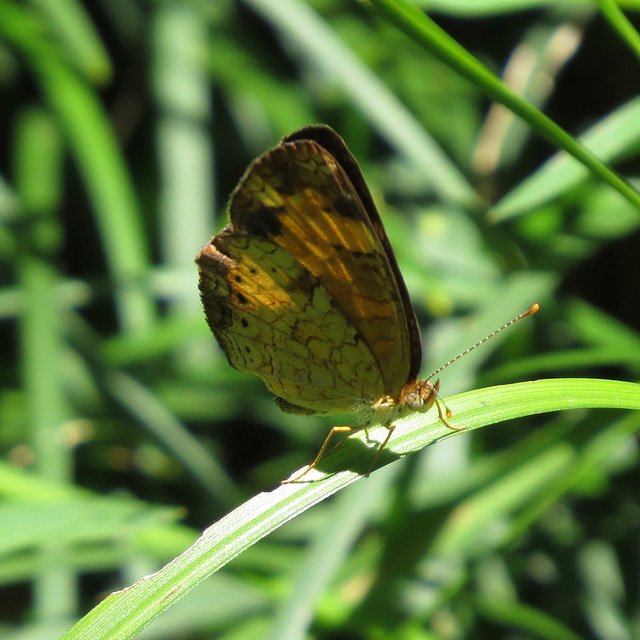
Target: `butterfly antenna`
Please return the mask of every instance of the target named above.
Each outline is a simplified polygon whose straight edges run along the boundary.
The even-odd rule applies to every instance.
[[[431,374],[427,379],[431,379],[453,363],[469,353],[502,331],[524,318],[531,316],[539,310],[539,304],[535,303],[525,311],[484,338],[440,367]],[[447,409],[447,415],[449,413]]]

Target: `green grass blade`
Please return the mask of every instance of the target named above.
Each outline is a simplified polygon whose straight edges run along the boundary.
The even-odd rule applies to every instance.
[[[305,481],[277,487],[272,491],[259,494],[210,527],[194,545],[158,572],[144,578],[125,590],[112,594],[80,621],[64,636],[64,640],[122,640],[132,637],[202,580],[216,571],[246,549],[292,518],[362,477],[370,463],[375,442],[380,442],[387,433],[385,426],[354,434],[305,477]],[[553,379],[487,388],[456,396],[446,401],[454,414],[453,424],[463,425],[469,430],[522,416],[576,408],[640,409],[640,384],[596,379]],[[380,457],[380,467],[437,441],[456,434],[440,423],[436,412],[432,411],[427,414],[415,414],[397,422],[397,428],[388,446]]]
[[[409,36],[433,55],[479,87],[493,99],[504,105],[528,123],[537,131],[555,145],[563,149],[578,160],[594,174],[609,184],[633,204],[640,208],[640,194],[624,179],[608,167],[557,124],[519,96],[415,6],[407,0],[371,0],[372,4]]]
[[[547,640],[581,640],[581,637],[549,615],[537,609],[520,603],[514,600],[485,596],[474,599],[474,603],[480,615],[502,626],[512,627],[530,636]]]
[[[149,277],[150,260],[144,234],[143,223],[134,188],[112,126],[96,93],[65,61],[52,42],[43,36],[44,28],[41,22],[18,5],[0,1],[0,35],[12,44],[26,59],[43,94],[58,118],[86,185],[88,196],[92,202],[104,245],[105,254],[115,283],[121,322],[125,330],[135,332],[152,324],[155,318],[155,310],[146,285]]]
[[[36,10],[42,13],[50,27],[64,44],[66,49],[71,55],[74,65],[83,71],[87,77],[100,84],[104,84],[112,78],[113,72],[108,52],[102,42],[96,28],[86,10],[78,0],[29,0]]]
[[[565,193],[587,178],[589,174],[587,168],[565,153],[558,152],[493,206],[489,214],[492,221],[497,222],[520,215],[545,204]],[[635,98],[612,112],[580,137],[580,143],[597,155],[605,162],[613,162],[634,152],[640,140],[640,99]]]
[[[598,0],[602,14],[621,38],[630,48],[640,60],[640,35],[636,29],[619,8],[618,3],[613,0]]]

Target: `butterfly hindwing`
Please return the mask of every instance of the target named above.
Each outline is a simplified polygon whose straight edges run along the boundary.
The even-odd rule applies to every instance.
[[[352,411],[369,395],[382,393],[383,385],[378,366],[367,347],[333,302],[328,290],[290,255],[269,241],[228,230],[216,235],[197,257],[200,268],[200,288],[209,323],[231,365],[238,370],[251,372],[260,376],[270,390],[285,400],[284,407],[291,411],[301,407],[312,413]]]

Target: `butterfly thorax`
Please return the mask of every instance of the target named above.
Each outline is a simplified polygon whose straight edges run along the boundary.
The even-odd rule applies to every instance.
[[[431,408],[438,398],[439,381],[433,383],[428,379],[410,381],[402,387],[397,397],[389,395],[382,396],[369,405],[363,408],[359,416],[364,423],[374,422],[389,425],[395,420],[414,412],[426,412]]]

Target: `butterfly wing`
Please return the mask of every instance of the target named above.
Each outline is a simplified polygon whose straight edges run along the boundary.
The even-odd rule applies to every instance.
[[[417,325],[406,289],[373,201],[355,160],[337,134],[325,127],[311,127],[291,135],[279,146],[256,160],[248,169],[231,198],[229,208],[231,225],[205,248],[198,258],[201,274],[201,290],[210,325],[233,367],[258,374],[269,388],[290,404],[318,412],[349,410],[359,402],[374,400],[386,394],[395,396],[420,366],[421,348]],[[263,345],[263,352],[254,352]]]
[[[364,208],[368,218],[387,258],[396,286],[398,294],[402,304],[409,342],[410,354],[410,367],[408,380],[413,380],[418,377],[422,364],[422,342],[421,335],[415,314],[407,288],[380,216],[357,161],[351,153],[344,141],[334,130],[327,126],[307,126],[285,137],[283,142],[293,142],[297,140],[312,140],[318,143],[334,157],[347,175],[357,194]]]
[[[232,366],[241,371],[251,372],[261,377],[269,389],[287,402],[278,404],[288,412],[327,413],[355,410],[369,394],[381,394],[383,390],[379,368],[366,345],[338,307],[334,304],[328,290],[288,253],[267,239],[244,235],[230,229],[218,234],[200,253],[197,259],[200,269],[200,289],[209,324]]]

